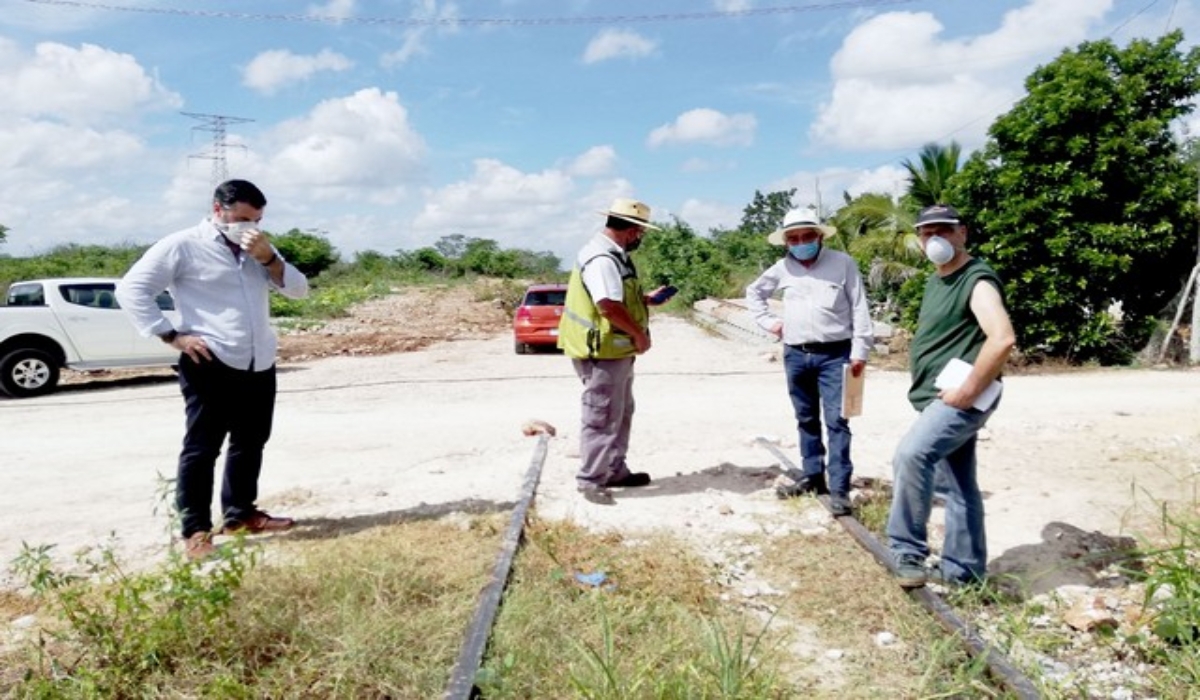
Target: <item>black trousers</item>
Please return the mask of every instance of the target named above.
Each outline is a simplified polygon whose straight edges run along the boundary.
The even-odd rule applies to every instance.
[[[213,530],[211,512],[215,465],[225,439],[229,439],[221,491],[221,507],[225,521],[246,519],[254,512],[264,447],[271,434],[276,392],[276,371],[274,366],[264,371],[245,371],[232,368],[215,359],[197,363],[182,354],[179,366],[179,380],[186,411],[186,431],[178,465],[176,488],[176,505],[182,519],[182,533],[185,538],[196,532]]]

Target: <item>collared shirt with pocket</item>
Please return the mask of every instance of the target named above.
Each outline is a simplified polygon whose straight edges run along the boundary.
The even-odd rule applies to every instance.
[[[845,253],[823,247],[816,261],[808,268],[789,255],[778,261],[746,288],[746,302],[757,324],[768,332],[781,319],[783,323],[782,342],[791,345],[851,340],[851,359],[866,361],[873,343],[873,329],[865,290],[855,260]],[[771,311],[767,300],[778,291],[782,293],[784,310],[782,319]]]

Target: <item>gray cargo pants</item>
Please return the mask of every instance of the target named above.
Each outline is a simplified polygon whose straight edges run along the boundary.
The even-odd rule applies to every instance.
[[[576,480],[580,488],[601,487],[611,481],[621,479],[630,473],[626,461],[632,418],[635,406],[632,390],[635,357],[614,360],[597,360],[575,359],[572,364],[584,386],[581,403],[580,457],[582,463]]]

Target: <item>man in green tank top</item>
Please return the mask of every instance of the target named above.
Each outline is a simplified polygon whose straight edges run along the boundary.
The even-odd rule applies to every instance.
[[[886,530],[899,584],[907,588],[921,587],[929,580],[952,584],[976,583],[986,575],[987,554],[983,502],[976,475],[976,436],[999,404],[999,376],[1016,339],[1003,299],[1002,286],[997,275],[986,263],[966,253],[967,228],[955,208],[939,204],[922,209],[915,224],[924,253],[937,269],[927,282],[910,353],[912,384],[907,397],[920,416],[901,441],[893,458],[894,492]],[[928,570],[925,564],[929,554],[927,528],[936,477],[937,483],[945,488],[945,535],[939,564]]]

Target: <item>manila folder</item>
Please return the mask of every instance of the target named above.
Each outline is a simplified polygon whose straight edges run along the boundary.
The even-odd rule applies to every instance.
[[[850,364],[843,364],[843,386],[841,415],[845,419],[861,415],[866,371],[865,368],[856,378],[852,373]]]

